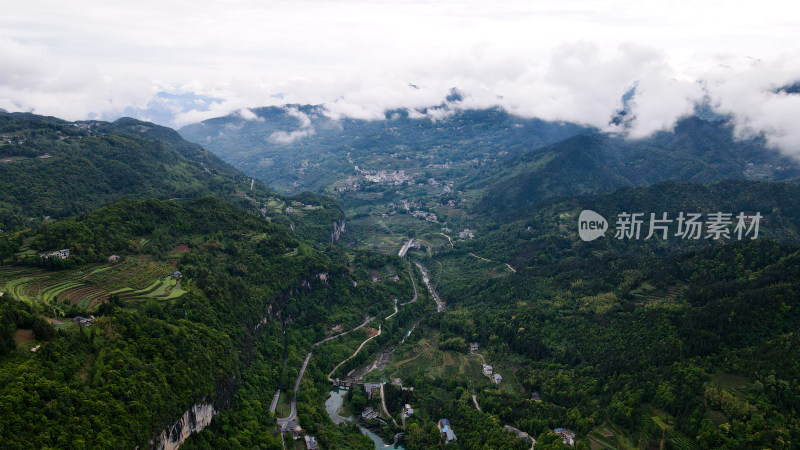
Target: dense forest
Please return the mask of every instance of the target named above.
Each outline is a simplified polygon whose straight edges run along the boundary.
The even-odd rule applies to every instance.
[[[461,249],[441,252],[427,265],[440,265],[438,291],[453,308],[426,323],[445,342],[459,337],[465,342],[479,342],[493,359],[512,367],[527,397],[484,388],[478,395],[482,409],[536,437],[559,426],[574,429],[585,446],[604,440],[598,429],[620,427],[615,433],[619,446],[658,447],[662,441],[673,447],[790,448],[800,439],[797,334],[800,324],[798,286],[797,184],[725,182],[713,185],[667,184],[624,190],[604,196],[551,202],[522,220],[499,227]],[[577,211],[590,205],[610,218],[620,211],[728,210],[765,211],[770,216],[758,239],[688,242],[680,239],[618,240],[610,236],[590,243],[577,240]],[[511,263],[517,272],[495,273],[492,264],[478,262],[472,253]]]

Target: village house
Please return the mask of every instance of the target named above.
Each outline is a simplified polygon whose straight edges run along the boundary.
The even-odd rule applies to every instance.
[[[366,407],[368,408],[365,408],[361,415],[362,420],[368,421],[369,420],[376,419],[378,416],[378,412],[371,407]]]
[[[565,446],[573,446],[575,442],[576,434],[574,431],[564,428],[557,428],[553,431],[561,437],[562,441]]]
[[[108,257],[108,261],[111,263],[115,263],[119,261],[120,260],[120,256],[116,255],[111,255]]]
[[[316,442],[315,437],[311,436],[304,436],[305,444],[307,450],[315,450],[319,448]]]
[[[542,401],[541,400],[541,396],[540,393],[535,391],[532,395],[532,400],[538,402]]]
[[[479,350],[479,343],[475,342],[471,342],[473,343],[470,343],[470,351],[475,351]]]
[[[497,385],[499,385],[502,381],[502,376],[499,374],[495,374],[492,376],[493,382]]]
[[[73,323],[79,325],[90,326],[95,318],[93,315],[87,318],[81,316],[77,316],[73,318]]]
[[[458,440],[454,432],[451,427],[449,420],[443,417],[440,421],[440,430],[445,440],[446,445],[452,441]]]
[[[406,415],[404,416],[409,416],[413,415],[414,411],[410,404],[405,404],[403,411],[403,413]]]
[[[483,374],[486,376],[491,376],[493,372],[493,367],[490,365],[483,364]]]
[[[176,271],[173,272],[172,277],[172,278],[177,279],[179,279],[183,277],[182,273],[181,272],[176,270]]]

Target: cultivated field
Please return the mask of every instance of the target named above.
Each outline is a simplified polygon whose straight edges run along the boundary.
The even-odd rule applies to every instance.
[[[0,291],[10,292],[15,298],[32,303],[46,304],[63,313],[71,307],[76,307],[80,310],[89,311],[107,300],[112,293],[127,301],[138,302],[149,299],[168,300],[176,298],[186,292],[181,286],[181,280],[174,279],[171,275],[175,269],[169,264],[164,262],[156,262],[145,256],[134,256],[116,264],[101,264],[87,267],[82,270],[49,271],[35,268],[10,266],[0,268]]]

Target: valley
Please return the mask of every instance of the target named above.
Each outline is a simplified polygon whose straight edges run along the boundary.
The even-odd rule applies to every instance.
[[[137,121],[94,122],[82,128],[49,119],[13,115],[4,119],[38,149],[47,147],[50,158],[3,163],[17,183],[26,183],[37,164],[66,163],[79,150],[56,132],[73,133],[78,146],[97,145],[82,157],[104,160],[106,146],[138,146],[151,151],[125,161],[131,165],[186,164],[180,171],[196,189],[180,191],[153,183],[89,188],[106,194],[75,205],[73,214],[44,203],[32,208],[23,193],[7,190],[0,239],[0,310],[5,324],[0,369],[2,404],[46,412],[47,421],[35,422],[9,410],[6,419],[23,432],[2,437],[13,445],[59,446],[69,439],[96,446],[304,448],[312,442],[322,448],[531,448],[690,448],[767,445],[777,448],[796,439],[796,367],[782,363],[796,360],[797,297],[795,287],[800,227],[795,165],[756,141],[733,141],[725,125],[688,119],[674,131],[636,143],[575,125],[520,119],[498,111],[455,112],[446,121],[392,117],[384,121],[331,121],[310,107],[289,107],[308,115],[317,131],[296,142],[270,141],[268,136],[292,126],[283,109],[265,109],[263,119],[220,134],[212,127],[240,120],[224,117],[188,129],[210,129],[228,148],[219,155],[246,172],[241,172],[169,130]],[[623,212],[762,212],[759,240],[615,239],[611,234],[590,243],[579,240],[575,221],[585,208],[611,219]],[[640,160],[644,151],[681,153],[686,158],[659,173],[648,173]],[[35,181],[75,199],[85,198],[54,180]],[[699,150],[698,133],[717,140]],[[232,153],[242,141],[254,143],[246,153]],[[113,421],[98,404],[118,411]],[[74,413],[93,421],[70,422]],[[285,153],[297,152],[298,167]],[[43,434],[45,424],[59,433]]]

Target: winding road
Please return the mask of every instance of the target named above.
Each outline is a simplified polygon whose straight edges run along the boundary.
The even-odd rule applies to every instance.
[[[313,344],[311,349],[306,356],[299,372],[298,373],[294,387],[294,394],[290,406],[290,412],[288,416],[283,418],[277,418],[277,423],[281,428],[291,421],[296,420],[297,416],[296,398],[299,387],[311,357],[315,348],[324,343],[342,336],[366,326],[375,317],[366,317],[363,323],[350,330],[334,335],[325,338]],[[380,335],[382,331],[382,324],[379,324],[378,332],[362,342],[352,355],[339,363],[328,375],[327,379],[333,383],[332,374],[343,364],[357,355],[362,348],[371,340]],[[281,392],[279,388],[275,393],[269,411],[275,413]],[[414,277],[409,266],[414,292],[413,299],[401,305],[406,305],[415,302],[418,297],[417,289]],[[384,318],[383,322],[387,321],[398,313],[399,309],[397,303],[395,303],[393,313]],[[417,264],[423,272],[424,280],[426,280],[427,275],[421,265]],[[407,243],[408,248],[413,243],[413,239]],[[438,296],[434,293],[433,294],[439,304]],[[383,388],[381,388],[381,395],[383,399]],[[384,402],[384,409],[386,412],[386,407]],[[396,425],[396,421],[392,418]]]
[[[382,330],[382,324],[380,324],[377,333],[363,341],[360,345],[354,352],[354,353],[344,360],[339,363],[328,375],[328,380],[333,382],[332,374],[340,367],[346,362],[356,356],[359,352],[368,342],[381,334]],[[395,311],[384,319],[384,322],[394,316],[399,310],[395,303],[394,308]]]
[[[277,421],[278,425],[282,426],[289,422],[296,419],[296,398],[299,387],[314,349],[319,345],[331,340],[342,336],[366,326],[366,325],[375,318],[367,317],[363,323],[352,329],[323,339],[313,344],[311,349],[306,356],[296,379],[294,390],[294,394],[290,406],[290,415],[284,418],[278,418]],[[278,389],[273,398],[270,408],[270,412],[275,412],[280,395],[280,389]]]

